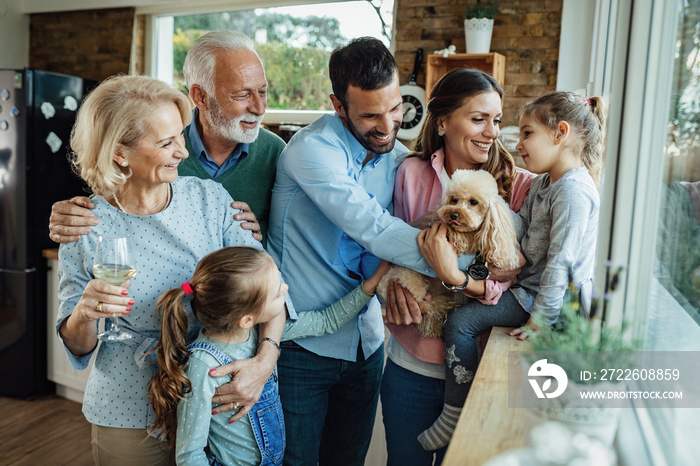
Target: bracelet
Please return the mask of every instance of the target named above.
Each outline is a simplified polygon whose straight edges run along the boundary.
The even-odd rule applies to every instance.
[[[442,283],[445,288],[450,291],[455,292],[461,292],[465,290],[466,289],[469,282],[469,278],[470,278],[469,274],[465,272],[465,282],[461,285],[448,285],[443,281]]]
[[[276,341],[271,338],[268,337],[264,337],[260,339],[258,343],[258,347],[264,342],[266,341],[269,342],[278,350],[279,354],[281,354],[281,349],[279,345]]]
[[[371,297],[375,296],[376,293],[371,293],[365,290],[364,285],[365,281],[362,281],[360,285],[360,287],[362,291],[367,297]]]

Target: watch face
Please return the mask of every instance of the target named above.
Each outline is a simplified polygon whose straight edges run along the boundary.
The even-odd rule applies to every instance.
[[[423,106],[419,99],[411,95],[402,95],[403,103],[403,120],[401,124],[401,129],[409,129],[417,126],[420,122],[423,115]]]
[[[483,263],[474,263],[468,267],[467,272],[470,276],[476,280],[483,280],[488,277],[489,273],[487,266]]]

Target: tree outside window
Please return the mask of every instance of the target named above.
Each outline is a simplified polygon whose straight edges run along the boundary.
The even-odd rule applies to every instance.
[[[173,59],[174,81],[181,87],[185,87],[182,68],[186,54],[193,41],[207,32],[221,29],[239,31],[255,40],[257,50],[264,64],[268,81],[268,108],[284,110],[333,110],[328,96],[332,93],[328,72],[328,63],[331,51],[351,39],[360,35],[374,35],[390,45],[390,13],[393,7],[393,0],[355,1],[357,11],[369,11],[370,17],[376,17],[376,34],[361,33],[352,37],[343,34],[341,20],[332,16],[301,16],[278,12],[279,9],[261,9],[174,17]],[[313,5],[319,12],[330,11],[338,6],[331,4]]]

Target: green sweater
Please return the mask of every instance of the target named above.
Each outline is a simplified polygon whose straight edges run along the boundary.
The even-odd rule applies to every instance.
[[[268,130],[261,128],[257,139],[249,145],[249,151],[246,157],[213,181],[222,184],[234,200],[247,202],[260,224],[263,237],[263,245],[266,245],[272,189],[275,181],[277,161],[286,144],[282,139]],[[213,179],[202,166],[192,148],[185,130],[186,144],[190,156],[179,164],[178,171],[180,176],[193,176],[204,179]]]

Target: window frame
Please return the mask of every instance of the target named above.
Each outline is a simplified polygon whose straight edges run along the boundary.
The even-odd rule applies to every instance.
[[[647,226],[656,225],[660,212],[661,178],[664,160],[656,155],[664,152],[666,133],[654,129],[666,126],[670,107],[669,99],[673,69],[673,54],[661,52],[672,49],[676,37],[667,31],[675,31],[677,0],[667,3],[657,0],[638,2],[632,0],[606,1],[612,7],[610,18],[615,26],[608,33],[606,59],[601,62],[609,67],[609,81],[603,83],[609,91],[609,100],[606,172],[603,185],[604,201],[601,207],[601,226],[599,235],[596,280],[598,289],[606,290],[608,265],[626,267],[618,290],[610,296],[604,317],[608,324],[619,325],[626,316],[635,320],[634,337],[642,337],[646,330],[644,323],[648,316],[647,296],[652,277],[654,254],[649,254],[656,242],[656,229]],[[658,91],[668,89],[668,93]]]

